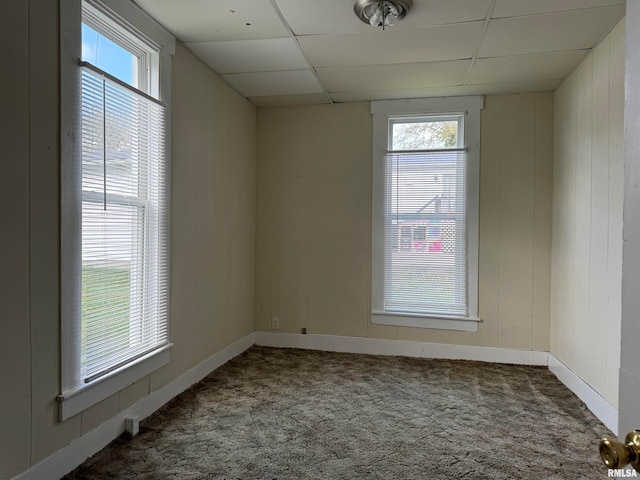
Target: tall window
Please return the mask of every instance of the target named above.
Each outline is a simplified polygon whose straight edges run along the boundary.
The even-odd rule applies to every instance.
[[[77,24],[68,26],[80,34],[72,44],[81,49],[75,70],[68,66],[62,82],[74,84],[79,100],[69,101],[65,109],[78,109],[62,118],[74,141],[63,161],[63,383],[60,397],[62,418],[69,417],[168,362],[168,201],[167,115],[168,91],[160,89],[168,83],[166,45],[174,40],[132,3],[86,0],[81,3]],[[75,2],[67,1],[67,8],[72,9]]]
[[[476,97],[462,97],[454,99],[438,99],[374,102],[371,109],[374,114],[373,264],[372,321],[376,323],[473,331],[477,329],[477,271],[479,111],[482,101]]]

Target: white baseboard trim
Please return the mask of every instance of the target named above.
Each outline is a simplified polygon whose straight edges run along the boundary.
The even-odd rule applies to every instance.
[[[14,477],[13,480],[35,480],[60,478],[71,471],[91,456],[98,452],[125,431],[125,418],[136,414],[141,420],[147,417],[157,410],[170,400],[234,357],[251,347],[255,342],[255,333],[251,333],[230,345],[189,370],[120,413],[79,438],[26,471]]]
[[[548,366],[548,352],[543,352],[484,347],[451,345],[410,341],[378,339],[361,337],[351,337],[327,335],[262,332],[255,332],[255,341],[257,345],[271,347],[308,349],[339,352],[412,357],[471,360],[500,363],[544,366]]]
[[[566,386],[577,396],[582,400],[592,413],[602,421],[614,434],[618,435],[618,410],[614,407],[594,389],[586,383],[567,366],[550,352],[549,357],[549,370]]]

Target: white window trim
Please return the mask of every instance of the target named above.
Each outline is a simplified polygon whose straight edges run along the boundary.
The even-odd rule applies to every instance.
[[[81,412],[146,376],[165,365],[169,363],[171,343],[164,347],[149,354],[110,373],[79,389],[64,392],[57,397],[59,404],[59,420],[63,421]]]
[[[79,126],[81,81],[80,77],[82,0],[60,0],[60,74],[61,96],[61,393],[57,398],[59,405],[59,420],[63,421],[87,409],[168,363],[171,343],[114,371],[95,381],[78,388],[79,369],[74,368],[80,343],[74,325],[80,315],[81,309],[78,292],[81,288],[81,279],[78,273],[81,260],[81,236],[71,232],[79,232],[81,227],[81,217],[80,150],[81,146]],[[157,61],[147,62],[153,76],[155,67],[160,80],[154,89],[152,81],[146,91],[166,105],[165,140],[167,171],[170,171],[171,61],[175,51],[175,38],[130,0],[87,0],[91,5],[112,18],[123,18],[136,29],[134,33],[152,40],[158,47]],[[170,204],[169,187],[166,202]],[[170,238],[166,247],[170,251]],[[167,264],[167,275],[171,274]]]
[[[484,100],[482,96],[464,96],[420,99],[375,101],[371,103],[371,113],[373,117],[372,188],[372,301],[371,322],[375,324],[452,330],[476,332],[478,322],[482,321],[478,316],[478,258],[480,146],[480,111],[483,107]],[[403,116],[430,115],[443,115],[465,112],[464,144],[467,149],[467,196],[468,270],[467,277],[468,299],[468,316],[462,317],[410,314],[384,311],[384,263],[385,241],[384,218],[385,184],[385,154],[388,149],[389,129],[389,119]]]

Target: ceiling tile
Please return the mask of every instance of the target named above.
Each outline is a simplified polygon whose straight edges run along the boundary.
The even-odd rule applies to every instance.
[[[247,97],[319,93],[323,92],[322,88],[311,70],[297,70],[295,71],[263,72],[255,73],[246,73],[223,75],[221,77],[242,94]]]
[[[430,88],[408,89],[381,90],[369,91],[337,92],[329,94],[334,102],[351,102],[390,99],[421,98],[430,97],[457,96],[462,94],[462,86],[456,86],[454,87],[438,87]]]
[[[255,106],[260,107],[283,106],[309,105],[330,103],[329,97],[323,93],[321,94],[310,94],[288,95],[260,96],[248,98]]]
[[[360,21],[353,11],[355,0],[275,0],[290,27],[296,35],[370,32],[377,29]],[[423,0],[414,2],[414,6],[403,20],[395,25],[389,30],[402,30],[420,27],[483,20],[486,16],[491,0]]]
[[[353,11],[354,2],[341,0],[326,0],[322,1],[312,0],[276,0],[277,5],[289,26],[295,35],[346,33],[369,32],[375,28],[360,21]]]
[[[300,37],[298,40],[308,59],[315,68],[356,65],[372,65],[467,59],[472,57],[482,37],[482,21],[444,26],[430,27],[401,31],[396,30],[378,31],[366,34],[319,35]]]
[[[321,82],[329,92],[348,92],[423,88],[428,87],[454,86],[463,84],[467,70],[470,64],[470,60],[462,60],[458,61],[425,63],[421,64],[344,67],[322,68],[317,70]]]
[[[545,80],[520,82],[502,83],[475,85],[466,85],[463,91],[463,95],[493,95],[506,94],[550,91],[554,90],[561,84],[562,80],[558,79],[554,80]]]
[[[140,6],[181,40],[186,42],[201,41],[213,41],[236,40],[258,38],[271,38],[288,36],[289,32],[270,2],[263,0],[135,0]]]
[[[585,57],[590,50],[575,50],[569,51],[482,59],[476,61],[466,83],[473,84],[504,83],[537,80],[562,79],[572,72]]]
[[[491,20],[479,52],[479,57],[487,57],[515,55],[548,51],[573,50],[591,48],[599,41],[624,14],[624,6],[609,6],[605,7],[549,14]]]
[[[493,13],[492,18],[496,18],[518,16],[557,12],[577,9],[597,7],[611,5],[624,5],[626,0],[529,0],[497,0],[496,6]]]
[[[293,38],[280,38],[278,39],[249,40],[218,42],[208,42],[186,43],[188,47],[220,74],[267,71],[308,69],[309,66]]]

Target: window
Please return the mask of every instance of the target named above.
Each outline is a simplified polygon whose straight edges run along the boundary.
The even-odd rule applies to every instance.
[[[170,65],[174,39],[132,3],[94,0],[66,0],[61,3],[63,40],[61,74],[63,143],[62,184],[62,392],[59,397],[61,421],[72,416],[167,363],[169,359],[168,314],[168,117]]]
[[[477,310],[479,139],[479,114],[482,104],[482,97],[458,97],[452,98],[373,102],[374,140],[373,156],[372,323],[472,331],[477,331],[478,314]]]

